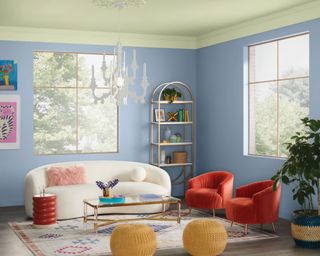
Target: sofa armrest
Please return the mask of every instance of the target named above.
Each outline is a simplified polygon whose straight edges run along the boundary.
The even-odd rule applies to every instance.
[[[146,181],[160,185],[167,189],[168,193],[168,195],[171,195],[171,180],[169,174],[164,170],[158,167],[153,166],[149,165],[146,165],[145,167],[147,171],[147,174]]]
[[[43,189],[47,187],[47,182],[45,174],[45,170],[44,170],[35,169],[29,172],[28,172],[25,178],[25,193],[24,198],[25,196],[25,209],[27,216],[32,217],[33,215],[33,196],[41,193]]]

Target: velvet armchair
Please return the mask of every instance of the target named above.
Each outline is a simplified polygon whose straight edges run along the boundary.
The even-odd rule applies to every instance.
[[[245,224],[245,233],[247,233],[247,224],[264,224],[271,223],[275,232],[274,224],[278,219],[278,215],[280,203],[281,186],[279,186],[274,192],[272,188],[274,181],[270,180],[263,181],[257,182],[242,186],[236,189],[236,197],[228,201],[226,205],[226,215],[227,219],[231,221],[236,223]]]
[[[194,208],[208,209],[213,210],[213,215],[215,209],[225,208],[226,202],[232,198],[233,187],[233,183],[234,177],[232,173],[225,171],[212,171],[198,176],[193,178],[188,181],[188,189],[185,194],[186,202],[190,210]]]

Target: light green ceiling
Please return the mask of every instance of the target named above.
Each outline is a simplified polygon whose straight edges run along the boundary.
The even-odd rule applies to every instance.
[[[120,32],[125,33],[163,35],[197,37],[213,31],[231,26],[253,19],[289,9],[297,6],[316,1],[306,0],[148,0],[146,5],[138,8],[124,9],[121,14]],[[24,27],[90,31],[109,32],[117,32],[117,11],[112,9],[106,9],[93,5],[92,0],[0,0],[0,26],[5,26]]]

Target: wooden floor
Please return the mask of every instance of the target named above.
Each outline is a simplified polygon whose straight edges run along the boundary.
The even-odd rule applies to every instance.
[[[280,237],[272,239],[257,241],[228,244],[225,251],[222,255],[226,256],[231,255],[275,255],[280,256],[311,255],[320,255],[320,250],[316,250],[304,249],[296,247],[290,235],[290,223],[285,220],[279,220],[276,226],[277,227],[277,231]],[[29,251],[9,227],[7,223],[11,221],[24,221],[27,219],[24,213],[24,208],[20,206],[18,207],[4,207],[0,208],[0,256],[28,256],[32,255]],[[157,253],[157,255],[178,255],[176,256],[189,255],[182,249],[176,249],[174,250],[169,250],[165,252]],[[265,227],[271,230],[271,225]]]

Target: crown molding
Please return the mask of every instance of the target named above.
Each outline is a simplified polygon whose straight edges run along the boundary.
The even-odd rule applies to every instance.
[[[300,5],[292,8],[269,15],[250,20],[236,25],[221,29],[215,30],[209,33],[198,37],[197,40],[197,49],[209,46],[243,37],[252,35],[295,24],[310,20],[316,19],[320,17],[320,1],[316,0],[307,4]]]
[[[320,18],[320,0],[316,0],[306,4],[300,5],[280,12],[243,22],[239,24],[220,29],[215,30],[207,34],[198,37],[138,34],[134,34],[124,33],[120,34],[122,44],[126,46],[137,47],[171,48],[184,49],[197,49],[255,34],[264,32],[302,22],[315,19]],[[118,33],[92,31],[64,30],[56,29],[47,29],[26,27],[0,26],[0,40],[13,41],[43,42],[58,43],[88,44],[101,45],[114,45],[119,37]]]
[[[139,47],[171,48],[188,49],[196,49],[196,38],[194,37],[151,35],[143,34],[115,33],[105,32],[85,31],[50,29],[23,27],[0,26],[0,40],[13,41],[41,42],[56,43],[92,44],[97,45],[114,45],[120,35],[122,44],[126,46]]]

